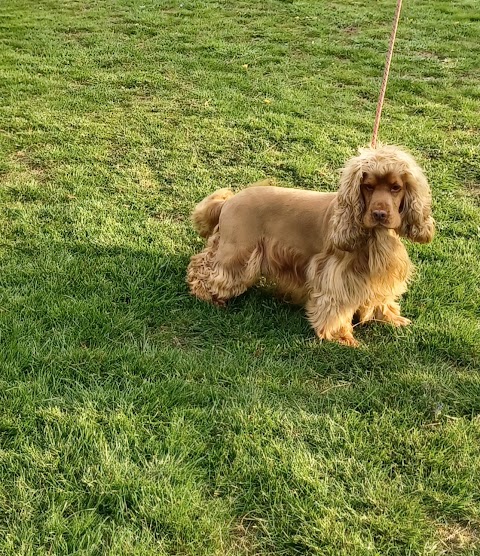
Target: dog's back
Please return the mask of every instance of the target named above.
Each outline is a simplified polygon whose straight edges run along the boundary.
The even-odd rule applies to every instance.
[[[220,213],[225,202],[230,198],[236,194],[228,188],[224,188],[216,191],[202,200],[201,202],[197,204],[191,216],[194,227],[201,237],[207,238],[211,236],[219,221]],[[266,186],[273,185],[273,180],[267,179],[255,183],[250,186]]]

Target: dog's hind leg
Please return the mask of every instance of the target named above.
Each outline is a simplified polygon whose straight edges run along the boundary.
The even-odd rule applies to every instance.
[[[187,280],[191,293],[200,299],[219,305],[224,305],[226,301],[243,293],[259,279],[262,259],[261,250],[257,248],[248,256],[242,257],[233,251],[230,256],[223,245],[220,253],[219,244],[220,240],[218,231],[210,237],[206,247],[202,252],[192,257],[187,270]]]

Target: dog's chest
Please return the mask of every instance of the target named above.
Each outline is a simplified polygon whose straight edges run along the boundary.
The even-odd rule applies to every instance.
[[[396,284],[403,283],[409,279],[411,272],[411,264],[406,250],[399,238],[389,237],[388,240],[379,242],[375,241],[370,244],[366,256],[365,268],[367,281],[369,289],[378,290],[381,294],[385,288],[389,289],[394,288]]]

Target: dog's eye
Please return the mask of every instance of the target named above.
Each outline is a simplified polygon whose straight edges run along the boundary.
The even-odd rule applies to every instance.
[[[374,186],[370,184],[364,184],[364,187],[366,191],[372,192],[374,190]]]
[[[398,184],[394,184],[393,186],[392,184],[391,191],[394,192],[399,192],[401,190],[401,186]]]

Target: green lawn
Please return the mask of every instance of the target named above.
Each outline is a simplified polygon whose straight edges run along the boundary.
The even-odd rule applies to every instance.
[[[275,176],[282,185],[335,190],[339,167],[370,139],[395,0],[329,2],[320,0],[4,0],[0,7],[0,555],[89,555],[93,556],[438,555],[480,555],[480,89],[479,8],[477,0],[417,0],[404,3],[379,139],[408,147],[425,169],[432,185],[438,233],[432,245],[406,245],[418,273],[403,301],[403,313],[414,321],[406,331],[377,325],[358,327],[359,350],[317,341],[300,309],[283,304],[255,289],[220,310],[189,297],[184,276],[189,257],[203,246],[189,223],[189,212],[202,197],[220,187],[238,188],[257,179]]]

